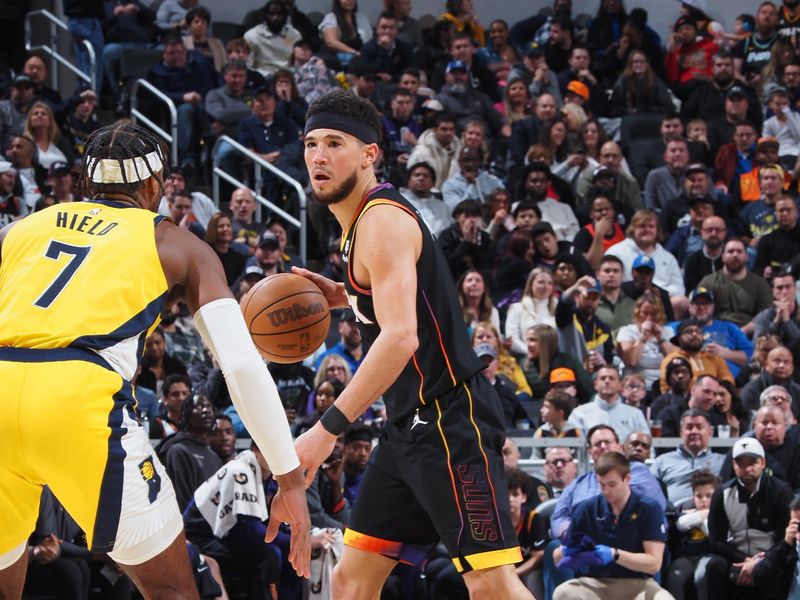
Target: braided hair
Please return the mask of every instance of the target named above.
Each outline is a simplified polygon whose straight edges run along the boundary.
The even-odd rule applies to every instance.
[[[168,176],[169,156],[164,142],[148,129],[129,122],[119,121],[103,127],[91,134],[86,143],[80,177],[82,192],[86,197],[91,198],[110,193],[134,196],[140,191],[142,181],[154,176],[159,185],[163,196],[164,190],[164,180]],[[93,180],[101,160],[117,161],[124,182],[118,183],[104,183]],[[155,172],[148,160],[136,161],[152,153],[156,153],[164,168]],[[138,179],[130,182],[126,174],[125,161],[131,161]],[[139,173],[139,166],[146,169],[148,173]]]

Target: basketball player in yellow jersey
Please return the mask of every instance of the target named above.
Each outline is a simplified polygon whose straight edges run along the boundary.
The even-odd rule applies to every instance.
[[[246,329],[242,315],[227,286],[222,266],[209,246],[154,212],[162,195],[166,161],[158,141],[145,129],[122,123],[99,129],[87,142],[82,177],[89,201],[52,206],[0,230],[0,599],[15,599],[21,596],[27,565],[26,541],[35,525],[42,486],[47,484],[86,533],[90,549],[109,554],[134,581],[146,598],[197,598],[174,491],[142,428],[135,421],[130,383],[147,334],[153,330],[163,307],[182,298],[193,311],[199,332],[221,366],[238,411],[276,476],[281,489],[272,506],[267,538],[273,538],[281,521],[292,525],[290,560],[299,575],[308,577],[310,556],[309,519],[302,475],[278,392]]]
[[[523,560],[511,519],[502,468],[503,421],[500,400],[481,372],[484,366],[471,349],[446,261],[420,214],[389,184],[378,185],[374,172],[380,127],[379,114],[369,102],[341,90],[317,99],[309,108],[305,130],[305,159],[316,201],[326,204],[342,227],[342,254],[346,265],[345,284],[338,284],[303,269],[294,270],[318,283],[332,307],[350,304],[369,350],[350,383],[311,429],[298,438],[296,447],[310,484],[320,464],[331,454],[337,436],[382,394],[387,408],[387,422],[367,466],[344,539],[345,549],[333,575],[333,600],[373,600],[379,597],[383,583],[398,561],[417,564],[442,540],[474,599],[530,600],[532,596],[516,575],[514,564]]]

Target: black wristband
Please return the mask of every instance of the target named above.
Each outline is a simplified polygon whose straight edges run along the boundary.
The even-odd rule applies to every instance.
[[[347,427],[350,423],[345,415],[335,405],[331,405],[325,412],[320,419],[320,422],[325,430],[334,435],[337,436],[344,432]]]

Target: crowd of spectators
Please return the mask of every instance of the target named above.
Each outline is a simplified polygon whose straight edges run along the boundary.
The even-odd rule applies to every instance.
[[[309,102],[340,86],[371,102],[383,116],[377,178],[400,189],[434,233],[447,262],[473,345],[500,400],[508,435],[504,451],[512,516],[525,557],[516,570],[539,598],[618,598],[641,591],[655,598],[799,597],[800,455],[800,377],[794,367],[800,353],[798,183],[800,179],[800,1],[761,2],[729,32],[708,16],[703,0],[678,2],[669,32],[651,28],[645,8],[602,0],[595,16],[573,14],[571,0],[560,0],[515,24],[477,14],[471,0],[447,0],[430,30],[411,16],[412,0],[388,0],[372,21],[354,0],[333,0],[330,12],[312,21],[293,0],[272,0],[242,16],[239,35],[213,37],[213,5],[201,6],[198,0],[64,1],[64,13],[75,41],[89,41],[98,60],[96,86],[80,84],[69,98],[49,86],[47,59],[0,41],[0,226],[50,205],[83,199],[76,175],[86,139],[106,114],[128,119],[130,84],[122,67],[127,51],[150,50],[160,55],[146,76],[177,108],[177,147],[159,211],[212,246],[238,299],[262,278],[302,265],[295,232],[276,212],[258,205],[259,196],[297,216],[296,194],[271,172],[256,181],[251,164],[218,137],[226,135],[308,188],[301,135]],[[258,447],[236,454],[235,440],[249,437],[185,306],[164,308],[160,327],[148,338],[135,380],[138,411],[175,486],[204,597],[301,598],[303,584],[288,567],[286,531],[270,545],[262,543],[267,504],[277,488]],[[313,597],[327,597],[329,577],[369,455],[388,415],[380,400],[349,428],[308,491],[318,568],[308,585]],[[48,491],[31,545],[29,590],[56,589],[67,597],[130,597],[133,587],[109,558],[81,549],[81,532]],[[327,344],[303,364],[269,364],[295,435],[309,429],[349,383],[367,352],[351,310],[337,312]],[[467,588],[439,548],[422,564],[398,566],[383,597],[465,598]],[[337,227],[323,206],[309,204],[309,266],[338,282],[344,277]],[[537,447],[532,459],[543,459],[543,481],[522,470],[517,439],[583,438],[596,469],[577,473],[576,454],[566,446]],[[209,197],[208,161],[213,160],[243,184]],[[654,437],[681,438],[676,448],[654,448]],[[163,118],[157,105],[142,105],[155,121]],[[23,22],[13,7],[3,25]],[[238,497],[230,496],[233,483],[249,486]],[[88,58],[78,50],[78,64],[88,72]],[[215,514],[221,496],[229,512]]]

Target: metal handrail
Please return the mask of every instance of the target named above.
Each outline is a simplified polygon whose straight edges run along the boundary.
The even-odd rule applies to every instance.
[[[57,43],[57,28],[64,30],[72,36],[66,24],[46,9],[28,12],[25,16],[25,48],[29,51],[37,50],[43,52],[67,68],[90,85],[92,89],[97,89],[96,81],[97,73],[96,56],[93,48],[87,39],[80,41],[88,51],[90,62],[90,76],[84,73],[68,59],[56,51]],[[32,35],[31,18],[40,16],[45,18],[49,21],[50,31],[50,44],[32,45]],[[54,89],[58,90],[58,69],[50,68],[51,85]]]
[[[277,168],[257,154],[243,146],[239,142],[227,135],[222,135],[216,141],[212,152],[213,160],[212,185],[214,201],[219,205],[219,178],[224,179],[233,185],[250,189],[257,201],[285,219],[288,224],[299,229],[300,233],[300,257],[305,265],[307,258],[307,197],[302,185],[296,180]],[[258,190],[262,189],[262,167],[266,169],[293,187],[298,195],[300,216],[299,220],[261,195]],[[225,171],[219,165],[218,149],[223,142],[228,144],[241,154],[253,161],[255,165],[255,190],[248,186]]]
[[[131,119],[136,123],[137,119],[143,122],[147,125],[170,144],[173,162],[177,164],[178,160],[177,112],[175,104],[171,99],[145,79],[139,79],[134,82],[131,91]],[[158,125],[138,109],[138,92],[141,87],[146,89],[164,103],[168,108],[170,115],[170,132],[166,131]]]

